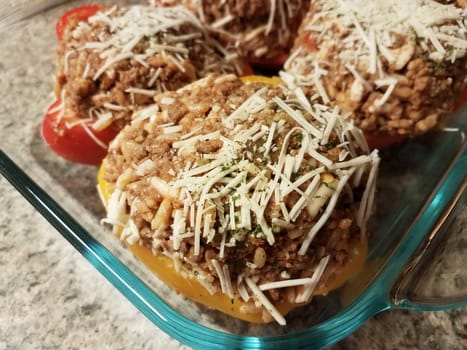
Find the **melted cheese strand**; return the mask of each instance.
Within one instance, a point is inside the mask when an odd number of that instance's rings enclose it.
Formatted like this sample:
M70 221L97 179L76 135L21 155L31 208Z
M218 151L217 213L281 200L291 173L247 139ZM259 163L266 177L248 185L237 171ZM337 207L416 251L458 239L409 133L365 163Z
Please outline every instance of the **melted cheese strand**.
M360 206L357 217L357 223L361 229L363 235L366 235L366 224L371 213L373 207L373 203L375 194L377 173L379 168L380 159L376 150L370 155L371 159L371 168L362 198Z
M320 280L325 270L330 259L329 255L321 259L318 265L315 269L309 283L305 284L305 288L304 292L300 295L298 295L295 301L298 303L302 303L306 302L311 298L312 294Z
M311 278L300 278L298 279L291 279L282 281L278 281L266 283L259 285L259 289L262 291L279 288L282 288L291 287L303 285L311 283L314 280Z
M332 195L327 206L325 211L315 224L309 231L298 252L299 255L304 255L307 251L312 241L315 236L328 220L334 209L338 198L344 186L347 182L350 177L355 170L355 168L351 168L349 172L340 178L337 187L335 191Z
M284 325L286 324L286 320L262 292L258 286L253 281L251 278L245 276L245 281L252 292L261 303L263 306L280 325Z
M292 118L302 127L311 134L320 139L322 135L320 131L316 129L313 125L308 122L299 111L293 109L282 100L278 97L273 97L273 101L277 103L279 107L280 107Z

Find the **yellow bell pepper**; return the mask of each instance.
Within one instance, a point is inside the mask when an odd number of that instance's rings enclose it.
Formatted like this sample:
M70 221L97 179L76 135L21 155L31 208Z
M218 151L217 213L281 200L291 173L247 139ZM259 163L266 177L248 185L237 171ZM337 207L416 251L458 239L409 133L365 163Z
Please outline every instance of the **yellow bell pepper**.
M213 295L210 294L200 282L193 276L183 276L176 271L172 259L165 256L156 256L147 248L138 244L128 244L126 241L128 247L137 258L141 261L160 279L172 288L177 292L194 301L232 316L253 323L261 323L268 322L263 319L262 311L254 313L246 313L240 309L246 303L240 298L231 299L226 295L219 292ZM313 295L326 295L326 294L342 285L359 271L363 265L367 254L367 241L363 240L349 246L349 253L350 257L349 261L335 276L326 286L315 291ZM105 206L112 192L111 185L104 180L105 167L101 165L98 175L98 185ZM241 78L244 83L266 83L276 86L282 81L276 77L272 78L257 76L248 76ZM302 305L285 301L274 305L281 314L285 315L293 309Z

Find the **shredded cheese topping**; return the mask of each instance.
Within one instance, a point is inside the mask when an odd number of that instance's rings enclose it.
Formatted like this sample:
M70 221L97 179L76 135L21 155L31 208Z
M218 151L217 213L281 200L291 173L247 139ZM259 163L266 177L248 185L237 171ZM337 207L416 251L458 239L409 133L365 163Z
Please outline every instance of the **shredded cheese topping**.
M308 301L330 261L330 256L317 261L313 276L293 278L284 270L279 280L258 284L254 277L232 274L234 270L224 260L226 249L232 249L245 243L249 235L266 242L268 247L274 247L284 233L308 222L297 236L301 240L297 253L301 255L309 254L309 247L317 233L328 223L335 208L346 187L354 188L354 174L358 173L367 182L359 208L357 222L362 234L366 236L366 223L371 213L379 158L377 151L368 153L364 138L354 137L361 134L345 116L340 115L339 110L305 102L299 88L290 89L284 86L279 89L264 84L228 114L212 106L221 121L219 130L208 132L186 130L180 124L155 122L163 113L163 105L173 103L172 97L161 97L158 107L153 108L154 116L145 119L146 124L154 121L163 135L173 136L171 145L174 159L197 157L199 161L182 163L182 171L173 170L172 181L149 174L155 163L149 159L133 165L121 174L117 182L123 190L114 193L109 202L108 222L118 224L127 218L126 205L135 206L122 200L125 186L131 179L147 178L148 184L164 198L151 224L153 230L170 230L171 243L164 249L179 265L188 260L188 256L180 256L182 244L191 244L194 259L202 259L207 247L212 246L217 253L208 260L217 282L202 281L210 285L209 290L216 290L232 298L238 295L244 300L256 299L280 325L286 322L264 292L270 289L304 287L302 295L297 295L297 303ZM263 260L265 252L262 247L245 266L257 270L267 262ZM216 150L202 155L195 148L202 142L215 142L219 144ZM178 92L194 91L207 85L205 80L190 85ZM125 146L118 137L111 147L111 154ZM127 223L124 229L132 239L135 226ZM325 155L330 149L337 156Z
M171 6L175 3L184 5L191 9L212 31L226 38L229 44L240 49L249 57L266 57L271 54L276 55L278 51L285 51L293 41L295 29L308 7L308 2L301 0L265 0L260 4L255 4L256 10L253 15L249 6L244 6L233 1L223 1L204 3L197 0L184 0L180 1L162 0L162 3ZM156 6L155 1L149 2Z
M351 90L351 100L358 102L363 90L371 88L384 90L384 96L373 104L376 110L388 101L397 84L397 77L393 76L384 69L385 64L395 71L401 71L414 55L416 48L425 54L431 62L453 62L467 55L467 10L452 4L442 4L433 0L319 0L312 3L311 12L302 25L302 34L309 37L313 45L319 44L315 51L299 47L292 53L285 65L285 69L295 77L299 85L306 86L313 85L325 104L329 102L327 87L322 83L322 78L326 73L326 66L334 63L323 61L329 50L333 50L334 60L339 60L353 76L355 80ZM368 82L363 76L369 77Z
M167 73L165 67L174 66L178 69L186 81L193 81L193 72L187 72L187 65L194 65L196 77L202 77L211 72L224 73L240 73L242 68L237 54L224 48L213 38L209 34L205 27L195 15L182 6L164 7L135 6L124 8L115 6L98 12L84 21L79 22L76 27L71 29L71 42L64 42L63 69L65 75L71 71L71 58L75 59L74 63L79 65L83 52L97 53L100 61L85 64L80 78L90 80L98 86L102 80L115 78L119 65L125 62L129 65L140 66L148 70L149 81L145 84L136 82L137 86L131 86L123 92L131 97L132 105L123 105L107 102L92 107L87 116L81 116L95 121L94 126L100 131L122 117L123 113L128 113L140 107L137 102L138 95L152 97L157 93L167 90L164 80ZM61 94L66 105L67 84L63 84ZM203 52L195 57L193 51L196 45ZM154 60L159 60L158 67L153 67ZM104 91L105 98L110 98L109 93ZM177 80L176 76L170 79Z

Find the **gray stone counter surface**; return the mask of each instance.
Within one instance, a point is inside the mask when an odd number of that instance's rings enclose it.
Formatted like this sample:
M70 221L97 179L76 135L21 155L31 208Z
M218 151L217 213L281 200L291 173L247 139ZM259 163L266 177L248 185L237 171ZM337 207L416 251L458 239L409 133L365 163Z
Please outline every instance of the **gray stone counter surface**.
M128 301L35 210L4 178L0 176L0 350L59 349L99 349L124 350L153 349L176 350L187 348L158 329ZM86 187L80 187L80 173L69 172L67 163L47 163L46 149L40 138L38 125L47 101L51 99L52 84L51 79L54 67L54 50L49 48L53 39L53 25L59 11L52 12L31 21L22 34L18 36L14 30L4 33L0 32L0 148L16 154L33 154L33 160L39 164L25 163L41 171L37 176L46 183L49 177L60 180L60 186L77 195ZM354 349L385 350L439 349L458 350L467 349L467 307L454 310L435 312L420 312L400 310L387 311L372 318L352 334L329 349L335 350L350 350ZM31 100L42 102L23 104L25 96ZM466 230L465 221L456 229L461 232ZM14 116L28 116L23 121L13 120ZM7 140L23 140L16 144ZM94 187L88 187L95 197ZM87 177L86 182L95 181ZM19 97L18 102L12 97Z

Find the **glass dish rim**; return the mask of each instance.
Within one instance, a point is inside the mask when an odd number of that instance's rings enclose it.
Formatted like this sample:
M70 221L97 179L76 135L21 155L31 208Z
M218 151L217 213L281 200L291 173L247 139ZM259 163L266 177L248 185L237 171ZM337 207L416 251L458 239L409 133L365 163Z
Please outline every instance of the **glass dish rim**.
M382 268L374 280L370 281L362 294L348 306L336 315L322 323L297 332L291 333L286 336L268 336L264 337L233 335L198 324L175 311L158 296L137 276L106 248L99 243L90 233L17 165L4 151L0 149L0 172L59 232L67 240L118 290L155 325L172 337L189 346L206 349L222 346L249 349L269 348L287 344L290 347L290 334L297 345L313 344L322 349L342 339L364 323L367 319L380 312L393 308L408 308L421 311L434 310L444 310L455 307L459 307L467 304L467 300L462 300L450 305L421 306L405 304L403 300L396 305L390 299L389 294L392 284L399 274L400 270L408 260L439 217L465 178L465 164L467 164L467 151L464 138L461 147L437 187L432 192L429 200L415 221L408 234ZM189 336L196 333L196 337Z

